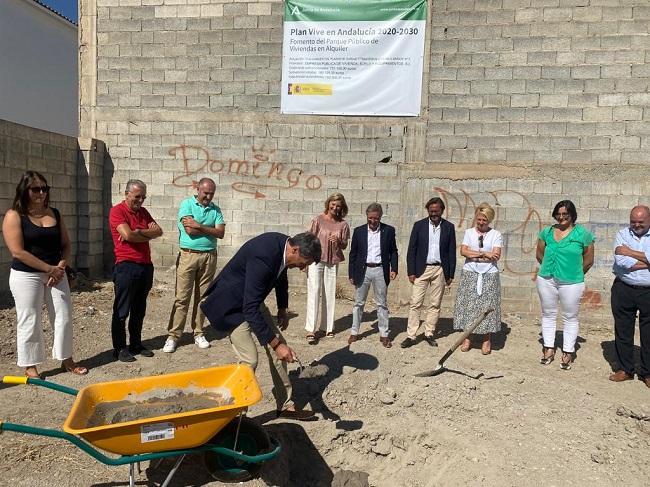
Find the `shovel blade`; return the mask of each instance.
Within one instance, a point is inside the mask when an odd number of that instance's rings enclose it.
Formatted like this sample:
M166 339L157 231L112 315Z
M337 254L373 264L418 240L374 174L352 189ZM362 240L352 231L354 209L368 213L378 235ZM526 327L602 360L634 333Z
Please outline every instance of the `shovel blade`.
M434 369L427 371L421 372L414 375L417 377L429 377L436 376L444 372L445 370L444 366L442 364L438 364Z

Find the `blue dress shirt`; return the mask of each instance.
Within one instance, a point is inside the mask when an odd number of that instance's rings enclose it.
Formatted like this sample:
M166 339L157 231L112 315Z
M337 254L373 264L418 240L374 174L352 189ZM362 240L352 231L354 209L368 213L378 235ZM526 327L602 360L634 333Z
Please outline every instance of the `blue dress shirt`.
M613 273L620 279L629 285L638 286L646 286L650 287L650 269L633 270L631 269L637 262L636 258L620 255L615 255L615 261L613 267ZM650 261L650 231L639 238L628 226L618 232L615 240L614 249L619 246L624 245L635 251L640 251L645 253L647 259Z

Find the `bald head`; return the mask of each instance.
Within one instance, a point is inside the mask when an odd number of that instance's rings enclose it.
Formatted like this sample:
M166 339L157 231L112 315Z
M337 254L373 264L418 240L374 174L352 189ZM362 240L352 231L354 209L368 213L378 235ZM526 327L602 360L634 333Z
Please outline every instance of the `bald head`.
M638 237L645 235L650 229L650 208L644 205L640 205L635 207L631 210L630 217L630 228Z

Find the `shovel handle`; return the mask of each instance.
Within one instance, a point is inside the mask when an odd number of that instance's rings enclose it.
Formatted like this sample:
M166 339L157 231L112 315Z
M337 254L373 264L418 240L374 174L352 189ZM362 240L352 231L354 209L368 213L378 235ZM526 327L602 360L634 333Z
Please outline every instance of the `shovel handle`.
M463 332L452 346L443 356L438 363L441 366L462 343L483 321L490 313L494 311L494 308L489 308L476 318L474 322Z

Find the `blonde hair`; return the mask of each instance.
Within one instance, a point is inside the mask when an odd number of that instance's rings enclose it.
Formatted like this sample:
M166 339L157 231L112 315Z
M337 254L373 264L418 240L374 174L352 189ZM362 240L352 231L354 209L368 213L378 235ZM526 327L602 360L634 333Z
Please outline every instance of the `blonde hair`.
M348 212L348 207L345 200L344 196L340 193L332 193L325 202L324 209L324 213L327 214L330 202L335 201L339 201L341 204L341 218L345 218Z
M486 217L489 223L493 222L495 215L495 211L488 202L484 202L479 204L475 211L475 216L480 214Z

